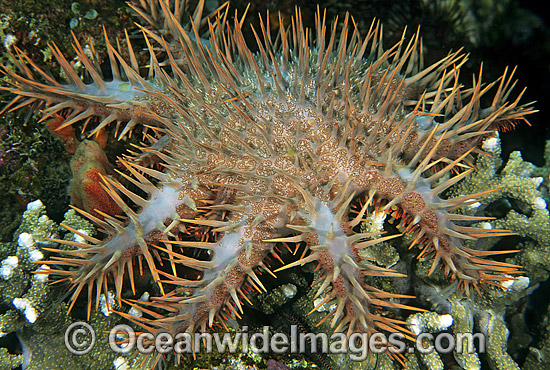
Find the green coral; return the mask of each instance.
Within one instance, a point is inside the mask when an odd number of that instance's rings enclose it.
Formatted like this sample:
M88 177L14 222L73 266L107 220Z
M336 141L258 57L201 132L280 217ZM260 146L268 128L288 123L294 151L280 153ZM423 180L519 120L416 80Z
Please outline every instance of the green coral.
M456 283L448 282L440 268L428 275L433 261L425 257L417 261L411 259L413 255L408 249L413 237L404 237L361 250L361 255L370 259L381 266L399 269L402 264L414 261L413 275L409 273L408 284L413 284L418 299L433 310L423 313L414 313L407 318L413 331L434 333L447 332L454 336L483 333L487 338L486 353L478 352L483 348L474 335L474 352L468 352L468 339L462 343L462 348L456 348L452 355L459 369L482 369L482 359L494 370L519 368L508 347L508 331L504 317L505 313L519 310L525 297L531 293L530 287L546 278L547 271L550 270L549 236L541 226L550 225L546 206L544 189L546 185L541 176L547 170L536 168L533 164L523 161L519 152L512 153L504 167L501 157L500 142L497 137L488 137L482 146L491 155L478 155L475 164L475 171L448 191L446 196L450 198L493 190L458 212L479 216L490 215L496 217L473 225L480 228L506 229L518 234L514 237L497 237L478 240L472 248L480 250L490 250L499 242L511 245L510 249L520 248L520 253L505 256L508 263L528 266L521 275L511 276L503 273L502 288L489 286L478 294L467 297L456 289ZM329 289L317 299L312 299L317 289L313 287L292 303L292 312L309 331L331 333L329 320L317 325L329 309L326 303L315 309ZM450 369L444 357L436 352L423 353L414 351L406 355L406 364L411 369ZM397 368L394 360L386 355L377 355L374 365L354 363L347 355L327 355L337 366L355 369L368 369L375 365L377 369L392 369ZM382 229L386 231L387 222L393 221L391 217L381 221L371 214L362 225L362 232L378 232ZM404 288L398 284L389 285L382 279L373 279L370 284L392 293L402 293ZM258 295L262 301L281 302L276 289L265 295ZM515 315L516 324L525 328L520 315ZM279 308L276 304L269 312L276 312ZM532 349L531 353L543 353L538 349ZM518 237L524 241L517 244ZM389 279L394 282L400 279Z
M44 205L39 200L29 204L22 218L22 222L15 235L15 242L1 244L0 249L0 257L3 261L0 282L0 303L8 308L0 317L0 336L14 335L10 340L15 340L15 335L23 351L22 355L9 353L6 348L0 348L0 369L10 369L26 362L25 369L44 370L66 368L80 369L85 368L111 369L116 356L109 346L107 331L119 322L121 318L114 315L107 317L98 311L93 313L89 321L97 336L96 344L90 353L80 356L70 353L64 342L64 334L70 324L79 320L69 317L66 303L62 302L65 297L66 288L62 286L49 285L47 281L47 266L40 266L31 260L38 261L42 255L41 246L48 242L45 238L56 236L59 232L57 224L48 218ZM90 223L80 218L72 211L66 213L66 223L93 235L95 230ZM35 274L37 267L43 270L46 274Z
M7 349L3 348L0 348L0 370L8 370L15 369L21 366L23 362L23 359L21 355L16 355L8 353Z
M41 201L37 200L28 204L26 210L23 215L21 223L14 235L15 240L17 240L21 234L26 233L31 234L36 241L43 241L47 238L54 237L56 233L55 231L57 227L53 221L47 216L45 207Z
M543 168L537 168L533 164L523 161L520 152L513 152L503 168L500 156L500 146L486 146L492 156L479 156L475 164L476 172L466 178L452 189L450 196L458 196L462 194L471 194L496 189L483 197L481 201L465 211L472 214L492 216L497 219L481 223L475 226L503 229L516 233L521 239L519 245L510 244L509 249L520 249L518 255L511 255L510 262L521 265L527 273L532 285L548 278L548 270L550 266L550 232L550 217L545 196L547 187L548 171L550 164L548 154L550 149L547 143L547 162ZM499 239L495 238L476 241L476 248L491 249ZM501 242L513 241L518 239L511 238L505 239Z
M509 332L503 320L495 315L489 313L490 317L487 324L487 353L493 369L498 370L521 370L517 364L506 351Z
M92 223L80 216L78 214L74 209L71 209L65 213L64 218L63 224L73 229L85 234L89 236L93 236L96 234L96 230ZM75 241L76 235L72 233L67 233L65 236L65 240Z
M490 223L492 227L506 229L517 233L521 236L530 238L541 244L550 244L550 236L546 231L550 224L550 218L542 192L539 188L545 179L536 175L536 168L533 164L523 161L520 152L512 152L508 161L503 169L499 171L502 164L500 157L501 151L496 138L490 138L485 141L491 141L490 145L484 146L491 156L482 155L478 157L475 164L476 172L464 179L449 192L449 196L453 197L462 194L473 194L493 190L482 198L482 202L485 208L487 215L498 217L496 221ZM481 204L473 203L470 210L475 211ZM493 207L488 206L494 202Z
M491 216L495 218L473 225L482 228L505 229L517 234L516 237L489 238L476 241L472 248L486 250L494 248L497 243L505 243L498 248L521 250L517 254L509 253L505 262L521 265L524 272L519 276L502 275L506 280L501 281L504 288L488 287L478 295L467 297L455 290L456 286L445 281L441 273L437 270L430 276L426 276L432 261L418 261L415 272L420 279L416 288L422 298L436 311L451 314L454 323L448 329L452 334L465 333L473 334L475 329L485 334L487 339L485 356L491 369L519 369L519 366L509 353L508 342L509 331L503 318L506 313L519 310L524 299L532 291L528 288L547 278L550 267L549 247L550 237L547 232L550 221L545 198L546 183L541 175L547 175L548 162L544 168L536 168L533 164L523 161L520 152L513 152L504 166L500 156L501 152L498 137L488 137L483 144L483 149L491 155L479 155L474 165L476 170L448 191L446 195L450 198L494 190L459 211L468 214L478 216ZM462 369L481 369L480 353L454 353L454 358ZM441 364L435 356L422 357L423 362L431 368L439 368ZM526 329L523 315L514 315L516 327ZM425 314L416 314L408 318L409 322L413 317L436 318L432 312ZM539 349L531 349L531 353L540 353ZM425 324L429 330L429 320Z

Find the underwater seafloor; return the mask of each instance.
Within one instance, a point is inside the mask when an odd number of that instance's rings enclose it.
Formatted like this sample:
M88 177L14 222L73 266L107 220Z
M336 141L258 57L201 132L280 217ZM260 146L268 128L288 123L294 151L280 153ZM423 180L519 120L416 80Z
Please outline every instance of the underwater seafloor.
M494 0L340 1L326 0L319 5L328 9L327 19L350 12L360 30L367 32L373 16L384 22L385 46L398 40L405 25L412 31L420 25L427 60L436 60L461 47L471 56L460 75L466 80L483 65L486 81L495 80L507 66L517 66L518 87L528 86L523 102L534 101L539 112L529 117L531 128L522 122L515 129L500 133L500 139L484 144L483 150L491 155L476 155L474 163L476 171L451 189L448 196L455 196L498 188L478 204L481 215L495 217L488 226L510 230L517 235L478 241L481 249L519 250L516 254L503 256L499 260L522 266L522 272L504 289L492 288L468 297L458 291L440 274L427 275L430 264L418 267L419 274L406 283L416 298L407 304L428 309L412 318L405 312L402 320L414 320L425 332L486 332L488 344L485 353L412 355L414 359L407 363L410 369L550 369L550 221L549 210L550 141L547 110L550 104L550 15L543 12L541 1ZM71 161L80 153L73 150L76 143L55 135L24 109L0 115L0 369L148 369L151 363L140 355L125 358L110 351L106 331L118 323L129 323L125 319L106 310L94 310L89 322L98 334L97 343L91 352L81 356L70 353L65 346L64 333L71 323L86 319L86 303L79 301L67 316L66 287L61 284L49 285L42 277L32 273L39 267L47 237L66 238L69 233L58 225L62 222L76 229L94 231L94 226L70 209ZM58 0L0 0L0 64L10 67L8 49L19 48L41 67L55 75L49 43L54 42L70 58L74 57L70 32L95 39L100 49L104 24L112 41L124 37L124 29L135 32L134 17L123 1L91 0L72 1ZM328 330L325 326L316 326L323 313L306 314L312 309L314 291L310 287L314 272L307 268L293 269L282 278L266 280L267 293L250 295L251 305L235 327L262 328L265 324L284 333L292 322L306 332ZM256 354L250 352L233 354L217 353L184 358L178 369L400 369L400 365L385 355L375 355L364 362L353 362L346 355L306 354ZM253 24L258 13L281 11L286 17L300 5L305 25L312 25L315 5L307 1L251 1L248 19ZM406 242L392 241L372 250L382 266L390 266L401 260L413 264L403 247ZM117 141L110 132L101 141L109 162L113 162L138 140ZM230 2L242 14L248 2L239 0ZM0 91L0 106L13 98ZM215 9L221 2L209 0L206 8ZM448 325L447 315L452 316L452 325Z

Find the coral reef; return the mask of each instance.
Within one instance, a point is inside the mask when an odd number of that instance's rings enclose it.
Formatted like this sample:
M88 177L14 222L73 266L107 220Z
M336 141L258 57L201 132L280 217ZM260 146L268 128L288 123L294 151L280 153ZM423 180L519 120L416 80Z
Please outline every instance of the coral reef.
M2 366L43 369L63 367L152 368L159 366L190 368L190 358L167 355L116 357L104 335L89 355L75 356L63 349L62 334L76 317L85 317L98 334L122 321L151 332L177 334L204 331L237 331L248 322L261 328L261 316L270 316L273 329L285 332L292 323L303 332L394 333L412 340L421 333L483 334L488 343L473 342L477 352L465 353L460 346L449 353L385 352L358 363L350 353L321 354L309 351L299 357L300 365L293 366L286 356L260 359L254 352L220 359L219 354L198 354L197 363L224 368L245 366L248 359L270 368L305 367L371 369L424 368L519 369L520 352L528 349L525 344L509 342L508 315L514 315L515 328L527 325L520 314L534 288L548 278L546 169L538 169L514 151L503 167L498 130L520 124L535 109L521 101L522 90L513 95L514 71L507 69L495 82L483 83L481 71L470 86L463 86L459 72L467 57L455 51L425 66L419 33L401 37L392 48L381 48L382 28L374 22L366 35L361 35L348 15L341 23L327 23L326 14L317 9L314 29L305 29L299 9L293 16L279 16L273 29L266 18L252 31L258 52L251 52L245 40L242 17L231 18L227 4L207 13L202 0L193 11L186 2L145 1L130 5L145 25L142 30L149 61L145 64L125 32L123 46L112 47L106 30L104 42L113 80L105 79L94 44L85 45L74 35L75 67L57 45L48 49L66 83L52 77L17 46L8 51L11 66L4 68L8 85L1 88L15 95L4 111L32 105L31 112L42 111L42 120L52 116L60 119L52 124L67 148L77 130L61 131L74 126L91 136L110 131L119 139L142 134L143 142L118 160L117 176L100 146L91 140L80 143L72 160L73 179L70 190L75 209L68 212L60 228L47 217L40 201L29 203L13 243L5 243L1 251L2 302L10 308L0 316L1 332L18 338L21 354L2 351ZM99 15L73 4L71 29ZM540 349L531 349L526 364L543 363L544 342ZM69 295L56 302L51 293L70 282ZM53 332L56 340L44 341Z

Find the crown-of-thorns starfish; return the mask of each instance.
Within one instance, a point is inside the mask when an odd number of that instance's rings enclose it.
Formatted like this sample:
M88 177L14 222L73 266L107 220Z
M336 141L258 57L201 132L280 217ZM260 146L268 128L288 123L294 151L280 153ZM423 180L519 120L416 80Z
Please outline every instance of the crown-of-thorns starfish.
M523 119L535 110L519 103L522 93L508 102L515 81L507 69L497 81L483 85L481 71L468 89L459 83L459 72L467 57L457 51L429 66L423 66L422 43L418 32L384 51L381 26L374 21L365 37L360 35L351 17L345 16L341 33L337 34L337 20L328 25L324 13L317 9L314 30L303 27L300 9L275 38L270 34L269 16L262 20L259 30L252 28L258 52L251 52L243 37L243 17L231 21L227 5L203 19L204 0L200 2L186 27L182 23L186 2L177 0L171 8L166 1L152 0L132 6L147 24L142 29L150 57L148 76L143 77L130 41L126 38L130 62L126 62L105 36L113 81L104 81L92 44L90 57L74 36L74 48L92 83L85 84L55 45L50 46L68 81L64 85L48 75L16 48L18 73L4 68L11 85L3 88L17 95L5 109L12 111L31 104L45 118L61 112L69 113L61 128L99 116L91 135L114 123L121 139L138 126L152 128L157 136L142 152L160 158L163 170L148 168L131 156L121 159L120 180L105 177L103 186L124 213L123 219L105 215L103 220L81 211L108 235L100 240L65 226L87 242L56 241L76 248L70 250L48 249L63 256L49 259L50 273L65 276L72 284L71 308L82 291L87 289L89 313L94 296L109 291L108 275L112 275L120 302L126 274L135 296L134 262L138 261L143 275L143 261L162 294L148 302L124 300L147 314L141 318L123 315L151 331L178 333L203 330L241 312L248 289L266 290L257 272L281 273L288 268L315 262L320 270L316 296L336 307L327 317L335 330L372 333L380 330L412 336L401 320L382 315L380 308L416 309L397 302L408 296L386 292L366 283L369 276L405 276L359 256L360 250L397 236L358 232L358 226L369 212L393 212L403 219L404 233L415 236L412 245L420 248L418 257L433 259L430 273L439 267L466 292L510 279L503 274L518 273L518 266L485 258L510 251L479 251L465 246L464 240L509 235L508 231L462 226L488 218L454 214L450 211L474 202L485 193L470 194L454 199L441 199L440 194L474 170L466 162L482 139L500 127ZM305 245L306 250L299 260L271 272L266 259L279 257L276 249L284 245ZM358 200L359 208L351 213L350 203ZM480 103L492 91L488 107Z

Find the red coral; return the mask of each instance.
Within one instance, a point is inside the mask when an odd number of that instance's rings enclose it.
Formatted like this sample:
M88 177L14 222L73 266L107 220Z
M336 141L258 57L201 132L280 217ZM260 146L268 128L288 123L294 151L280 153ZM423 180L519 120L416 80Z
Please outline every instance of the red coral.
M96 141L85 140L78 145L74 156L71 162L71 168L73 176L69 190L72 204L86 211L99 218L103 219L101 212L112 216L123 213L120 208L102 186L103 181L101 177L106 177L113 174L112 168L107 159L105 154Z
M59 129L67 119L63 116L56 113L53 118L49 120L46 124L46 126L51 133L62 140L63 140L65 149L68 153L73 154L75 153L78 143L78 141L75 135L75 131L72 125Z

